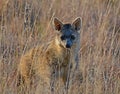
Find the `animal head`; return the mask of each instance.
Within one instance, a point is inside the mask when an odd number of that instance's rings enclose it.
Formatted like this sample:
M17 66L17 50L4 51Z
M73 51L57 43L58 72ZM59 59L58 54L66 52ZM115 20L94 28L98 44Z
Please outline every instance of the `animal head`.
M75 44L76 44L79 39L80 35L81 24L82 24L81 18L76 18L71 25L70 23L67 24L63 24L58 18L54 18L54 25L55 29L57 32L57 40L62 47L66 48L70 48Z

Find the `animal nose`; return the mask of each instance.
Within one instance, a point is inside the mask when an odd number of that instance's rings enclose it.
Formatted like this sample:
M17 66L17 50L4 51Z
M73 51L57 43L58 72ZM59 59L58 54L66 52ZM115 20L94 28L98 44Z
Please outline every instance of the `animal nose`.
M71 45L70 44L66 44L66 48L71 48Z
M71 48L72 44L72 42L68 39L66 43L66 48Z

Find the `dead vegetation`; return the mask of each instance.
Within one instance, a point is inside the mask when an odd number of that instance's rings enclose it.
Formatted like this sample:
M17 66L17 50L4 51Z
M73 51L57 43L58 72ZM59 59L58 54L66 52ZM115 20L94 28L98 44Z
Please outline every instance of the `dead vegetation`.
M17 82L17 75L16 70L19 63L20 58L26 51L35 46L43 43L50 40L54 35L54 30L52 26L52 21L53 17L58 17L64 22L71 22L75 18L79 16L82 17L82 21L83 23L81 33L81 39L80 62L80 68L82 72L83 76L83 81L79 86L76 81L71 87L69 94L120 94L120 1L118 0L0 0L0 94L24 94L17 91L18 89L16 84ZM34 94L35 86L32 86L32 88L27 90L18 90L23 91L27 94ZM61 94L63 90L58 90L56 94Z

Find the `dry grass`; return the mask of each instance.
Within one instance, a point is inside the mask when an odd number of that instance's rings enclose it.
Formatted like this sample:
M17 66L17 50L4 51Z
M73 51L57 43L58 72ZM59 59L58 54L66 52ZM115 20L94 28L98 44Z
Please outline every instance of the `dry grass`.
M17 66L19 63L20 58L22 54L34 46L38 44L43 43L50 40L54 34L54 30L52 27L52 21L53 17L58 17L64 22L71 22L75 18L79 16L82 17L83 23L81 33L81 41L80 62L80 66L83 76L83 81L79 87L75 81L69 94L120 94L120 0L0 0L0 94L24 94L17 91L16 80L17 76L16 74ZM25 94L34 94L34 87L30 90L25 90ZM55 94L62 94L60 90Z

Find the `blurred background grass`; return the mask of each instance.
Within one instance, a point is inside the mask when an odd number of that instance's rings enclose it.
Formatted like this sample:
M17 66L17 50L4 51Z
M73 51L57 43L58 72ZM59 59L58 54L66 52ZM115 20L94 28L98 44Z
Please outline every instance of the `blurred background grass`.
M15 72L19 63L20 58L22 54L34 46L49 41L54 35L54 30L52 22L53 17L58 17L61 21L66 22L71 22L77 17L82 17L81 39L80 62L80 68L82 72L83 76L83 81L80 86L76 87L78 84L74 84L71 90L70 94L120 94L120 0L0 0L0 94L17 94L16 80L16 74ZM32 90L29 94L35 94ZM29 93L24 93L27 94Z

